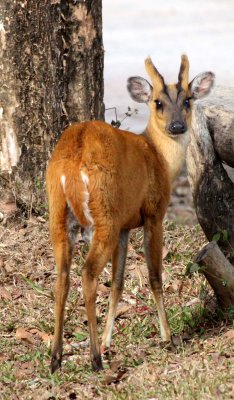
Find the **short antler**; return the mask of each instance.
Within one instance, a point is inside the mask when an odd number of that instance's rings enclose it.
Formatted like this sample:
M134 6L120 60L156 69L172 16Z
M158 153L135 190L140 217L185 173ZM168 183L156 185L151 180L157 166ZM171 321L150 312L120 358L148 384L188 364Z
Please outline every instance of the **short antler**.
M162 76L158 71L154 65L150 57L148 57L145 61L145 67L148 74L152 81L153 85L153 87L159 89L157 90L161 90L164 88L165 84L164 80Z
M180 87L186 91L188 90L189 80L189 61L187 55L182 55L181 58L181 62L180 69L178 77L178 84Z

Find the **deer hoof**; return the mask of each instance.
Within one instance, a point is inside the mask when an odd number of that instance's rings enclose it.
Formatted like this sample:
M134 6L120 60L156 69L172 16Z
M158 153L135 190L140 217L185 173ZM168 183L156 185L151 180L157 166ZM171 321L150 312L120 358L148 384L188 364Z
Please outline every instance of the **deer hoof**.
M103 370L102 360L101 355L97 355L99 356L95 356L92 361L92 367L93 371L97 372L101 370Z
M52 356L50 369L52 374L57 370L61 368L62 357L60 356L54 355L56 356Z

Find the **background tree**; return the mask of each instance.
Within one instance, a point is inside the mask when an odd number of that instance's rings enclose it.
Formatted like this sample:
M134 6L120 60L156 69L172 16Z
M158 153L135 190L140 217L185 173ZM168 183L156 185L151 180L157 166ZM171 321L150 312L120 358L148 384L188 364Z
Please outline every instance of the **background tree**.
M196 106L193 121L193 127L187 161L189 177L198 220L207 238L211 242L202 249L195 260L213 288L220 304L224 308L234 305L234 182L234 107L233 90L229 88L216 88L208 98L203 100Z
M71 122L104 118L103 89L103 53L102 30L102 0L91 1L43 0L39 1L25 0L14 1L10 0L2 0L0 6L0 13L2 21L0 25L0 71L0 116L1 126L0 169L1 173L0 177L1 197L5 202L13 196L15 201L26 209L32 209L37 212L43 211L45 203L44 176L47 161L54 145L62 130Z

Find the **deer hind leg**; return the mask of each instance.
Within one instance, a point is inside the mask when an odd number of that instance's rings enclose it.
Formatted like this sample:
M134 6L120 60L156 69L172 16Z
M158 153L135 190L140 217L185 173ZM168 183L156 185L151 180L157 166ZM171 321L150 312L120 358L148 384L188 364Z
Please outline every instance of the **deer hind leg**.
M147 218L144 225L144 243L146 260L149 273L149 278L151 287L156 303L159 318L160 330L163 341L171 341L171 334L165 310L163 298L162 281L162 256L163 238L163 234L162 221L155 222L154 220Z
M123 290L124 284L124 275L126 259L129 231L127 230L123 230L120 232L118 244L113 253L112 258L112 285L111 289L109 309L108 313L106 326L103 334L102 341L102 352L108 351L108 349L110 346L112 334L116 312L117 306Z
M50 214L50 232L54 253L57 270L57 277L55 287L55 328L51 362L51 372L54 372L61 367L62 355L63 327L64 323L64 314L66 301L69 290L69 277L72 254L72 251L77 231L79 226L76 220L72 221L72 217L69 213L65 201L59 210L58 208L52 210Z
M96 310L95 302L96 300L96 294L98 279L99 275L109 260L113 251L116 246L118 235L108 232L104 235L99 235L98 228L95 227L94 237L86 260L82 272L82 283L89 328L90 338L90 356L93 369L94 371L103 370L97 331ZM102 236L101 240L97 236Z

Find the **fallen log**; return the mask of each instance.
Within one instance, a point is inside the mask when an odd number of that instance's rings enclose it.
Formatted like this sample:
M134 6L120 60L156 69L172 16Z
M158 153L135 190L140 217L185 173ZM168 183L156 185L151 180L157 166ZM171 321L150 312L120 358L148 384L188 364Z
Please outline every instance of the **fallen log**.
M203 248L198 254L194 261L201 267L198 271L202 272L213 289L216 295L219 304L221 308L225 309L234 305L234 268L232 264L227 260L222 252L218 246L216 242L212 241L205 246Z
M199 102L194 109L191 139L187 156L187 165L189 181L191 186L194 203L198 220L207 238L210 242L200 251L195 260L200 266L200 272L204 273L215 293L221 308L227 308L234 305L234 182L234 132L234 101L233 88L216 88L208 99ZM214 237L218 243L212 241Z
M234 168L234 88L225 87L221 87L217 86L212 91L211 95L199 101L199 105L200 105L206 117L207 125L214 147L215 151L219 157L220 160L229 166Z
M194 111L190 145L189 145L187 157L187 164L189 181L191 186L194 203L198 220L208 240L211 241L216 233L220 231L220 236L219 245L225 255L232 257L234 252L234 185L232 181L229 177L222 164L223 160L221 160L214 148L213 141L208 128L206 119L203 112L204 108L201 104L198 104ZM233 115L234 113L234 105L233 107Z

